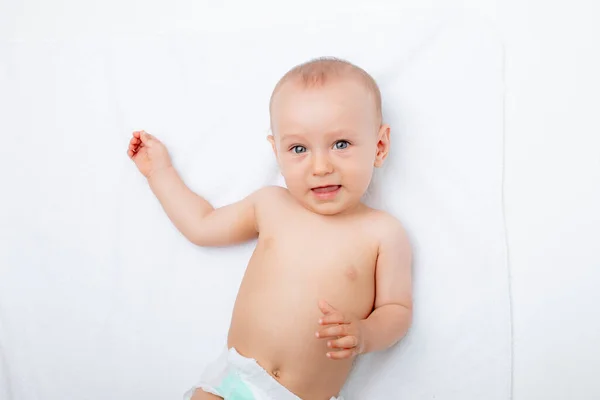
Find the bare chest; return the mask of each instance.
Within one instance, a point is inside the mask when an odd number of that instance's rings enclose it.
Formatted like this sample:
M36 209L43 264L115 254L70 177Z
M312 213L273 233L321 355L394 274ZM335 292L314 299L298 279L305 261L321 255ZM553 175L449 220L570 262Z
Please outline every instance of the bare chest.
M314 230L302 229L279 231L278 234L263 235L259 238L256 249L249 266L253 276L271 287L277 286L285 289L285 295L287 299L326 298L344 308L360 314L369 313L374 294L375 276L375 268L377 257L377 247L373 240L358 230L338 231L323 228Z
M377 254L376 246L367 238L357 233L342 233L311 231L288 232L284 235L276 235L259 238L258 248L264 256L277 261L283 261L292 269L297 270L300 265L302 270L309 274L328 273L341 274L351 281L356 279L365 274L371 273L375 265Z

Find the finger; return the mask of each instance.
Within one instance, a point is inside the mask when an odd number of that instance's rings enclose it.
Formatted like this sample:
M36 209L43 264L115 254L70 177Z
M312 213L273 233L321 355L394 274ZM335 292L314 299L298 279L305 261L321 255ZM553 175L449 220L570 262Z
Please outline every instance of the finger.
M354 336L345 336L343 337L335 340L331 340L327 342L327 347L334 349L354 349L358 344L358 339Z
M349 323L347 322L342 314L338 312L337 312L325 315L318 320L319 325L338 324Z
M344 349L346 350L334 351L326 353L327 357L333 360L338 360L351 358L355 355L355 351L351 349Z
M153 140L153 136L149 134L144 131L142 131L140 135L140 137L142 144L147 145L149 145L152 140Z
M336 338L342 336L346 336L347 334L348 325L344 324L340 325L329 326L317 332L316 333L316 337L319 338L329 338L334 337Z
M134 137L139 139L141 134L141 132L139 131L134 131L133 134Z
M326 315L337 311L334 307L332 307L329 303L324 300L319 300L319 302L318 304L321 311Z

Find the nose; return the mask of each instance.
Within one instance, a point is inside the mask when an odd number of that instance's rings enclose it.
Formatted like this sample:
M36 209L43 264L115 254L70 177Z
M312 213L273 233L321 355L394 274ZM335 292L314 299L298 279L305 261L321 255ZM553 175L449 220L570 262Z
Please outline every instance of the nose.
M318 176L324 176L329 174L333 172L333 167L331 163L327 154L323 154L323 152L315 152L313 156L313 175Z

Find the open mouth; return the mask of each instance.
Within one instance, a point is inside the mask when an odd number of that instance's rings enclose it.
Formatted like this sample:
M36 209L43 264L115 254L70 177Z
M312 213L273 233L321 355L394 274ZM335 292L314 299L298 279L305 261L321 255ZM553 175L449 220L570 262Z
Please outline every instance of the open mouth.
M326 186L322 186L313 188L311 190L316 193L329 193L334 192L340 188L342 186L338 185L330 185Z
M310 189L317 199L322 200L330 200L335 198L341 188L341 185L329 185L325 186L321 186Z

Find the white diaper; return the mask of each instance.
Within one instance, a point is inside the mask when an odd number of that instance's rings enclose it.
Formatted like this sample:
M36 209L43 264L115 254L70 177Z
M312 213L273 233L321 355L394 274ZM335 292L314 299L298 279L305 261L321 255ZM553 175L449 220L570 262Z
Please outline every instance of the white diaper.
M255 359L245 357L241 355L233 348L225 348L221 355L213 362L206 367L198 383L184 394L184 400L190 400L195 390L199 388L207 392L222 397L226 400L302 400L282 385L257 363ZM344 400L340 397L331 397L331 400Z

